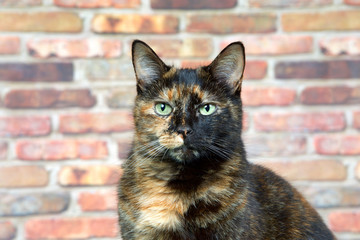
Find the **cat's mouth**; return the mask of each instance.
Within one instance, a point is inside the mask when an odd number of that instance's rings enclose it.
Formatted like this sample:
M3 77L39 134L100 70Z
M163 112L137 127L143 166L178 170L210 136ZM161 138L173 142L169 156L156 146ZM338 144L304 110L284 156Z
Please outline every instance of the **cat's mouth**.
M181 146L176 148L175 148L170 151L170 155L178 161L183 162L185 162L193 160L195 158L199 157L199 152L196 150L188 146L184 145Z

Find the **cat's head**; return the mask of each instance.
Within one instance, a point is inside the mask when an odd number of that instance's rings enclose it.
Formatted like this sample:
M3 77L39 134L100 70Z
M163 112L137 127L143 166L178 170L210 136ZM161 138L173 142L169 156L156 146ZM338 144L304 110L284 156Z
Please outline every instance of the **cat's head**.
M185 164L200 161L215 161L226 160L232 156L240 144L240 137L242 125L242 109L240 96L243 73L245 65L245 56L243 44L239 42L235 42L227 46L215 59L210 65L193 69L179 69L166 65L146 43L137 40L132 43L132 58L137 80L137 95L134 113L136 130L135 137L138 147L133 151L139 151L150 159L164 159Z

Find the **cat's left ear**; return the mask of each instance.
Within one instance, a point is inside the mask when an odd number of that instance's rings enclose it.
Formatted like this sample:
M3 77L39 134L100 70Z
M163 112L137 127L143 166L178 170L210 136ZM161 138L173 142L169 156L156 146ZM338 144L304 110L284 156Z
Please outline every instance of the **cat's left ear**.
M137 85L138 93L142 92L147 85L150 85L156 82L162 78L163 74L167 72L169 68L157 55L147 44L139 40L135 40L132 45L132 60L137 80Z
M234 90L233 93L237 93L241 92L241 87L242 81L245 65L245 50L243 44L240 42L233 42L224 49L221 52L215 59L208 67L209 72L217 81L221 81L225 82Z

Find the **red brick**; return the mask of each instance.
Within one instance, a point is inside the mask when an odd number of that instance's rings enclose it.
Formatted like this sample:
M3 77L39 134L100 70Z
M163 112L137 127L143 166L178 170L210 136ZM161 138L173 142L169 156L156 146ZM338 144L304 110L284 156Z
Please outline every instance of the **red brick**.
M82 29L82 22L79 16L76 14L68 12L40 12L24 13L6 12L2 12L0 15L0 31L15 32L67 32L71 33L80 32Z
M242 125L242 131L247 131L249 129L250 125L250 115L248 113L244 112L243 114Z
M18 158L22 160L57 160L78 159L76 158L85 159L105 159L108 155L108 151L106 142L102 141L94 140L48 140L44 141L28 140L23 140L16 143L16 153Z
M90 166L78 166L80 167L72 166L67 166L62 168L59 173L58 177L58 181L60 185L65 186L91 186L108 185L112 185L117 183L120 177L121 171L120 166L92 165Z
M169 58L182 58L199 57L206 58L210 56L212 52L214 47L210 38L187 38L183 39L150 39L145 41L149 44L160 57Z
M348 5L359 6L360 4L360 0L344 0L344 3Z
M288 32L301 31L312 31L335 30L341 31L356 30L360 30L360 21L358 21L360 11L332 11L334 12L323 11L314 13L287 13L283 14L281 19L283 30Z
M220 1L216 0L199 0L195 1L187 0L151 0L151 7L155 9L185 9L189 10L202 9L221 9L232 8L236 6L237 1L235 0L224 0Z
M0 240L10 240L15 238L16 234L16 229L14 225L11 222L7 221L0 221Z
M86 0L54 0L54 4L60 7L79 8L106 8L110 7L121 8L135 8L140 6L141 1L139 0L120 0L122 1L116 0L90 0L92 1Z
M117 229L117 219L115 218L101 217L103 218L97 217L99 218L72 218L58 219L54 218L42 219L29 219L25 224L25 230L26 238L31 240L46 239L79 239L102 238L116 238L118 230Z
M45 117L40 116L36 117L0 117L0 137L10 137L31 136L37 136L48 135L51 131L51 126L50 117Z
M274 105L283 106L290 105L294 102L296 95L296 91L292 89L285 88L265 87L243 87L242 92L242 98L244 106L255 106Z
M52 57L63 58L95 58L93 57L112 58L119 57L122 52L121 40L103 39L97 39L93 38L91 39L52 39L30 40L27 44L28 51L30 55L39 58L48 58Z
M120 139L117 141L118 145L119 158L121 159L125 159L127 158L131 148L132 142L132 138L127 137L129 138L124 138Z
M316 151L318 154L327 155L360 155L360 135L339 135L333 136L329 135L323 136L316 136L314 139L314 143Z
M0 140L0 160L3 160L7 158L8 150L8 146L7 142L1 142Z
M250 157L255 156L267 157L280 156L293 156L306 154L307 150L307 140L305 136L291 135L279 135L271 136L257 135L253 135L247 134L244 139L247 144L247 153Z
M117 206L117 195L116 191L109 191L105 192L97 192L93 193L89 192L82 192L79 197L78 202L83 212L84 211L101 211L116 210Z
M9 167L0 167L0 188L8 188L31 187L42 187L48 184L48 173L44 168L36 166L11 166Z
M40 214L59 213L64 211L69 207L70 198L68 194L64 193L29 193L25 194L11 193L0 193L0 216L24 216L36 214Z
M186 30L193 33L215 33L219 34L238 33L263 33L274 32L276 29L276 16L272 14L252 14L232 15L229 14L225 15L193 15L188 18L188 24Z
M4 101L4 105L8 108L55 108L76 107L90 108L96 104L96 97L92 95L90 91L86 89L72 90L65 90L61 91L52 89L44 89L42 90L13 90L9 92L5 95Z
M319 181L341 181L346 179L347 175L347 170L345 166L341 162L334 160L312 160L312 161L282 162L264 162L260 164L271 169L276 173L291 181L300 181L304 180Z
M323 208L346 207L358 207L360 204L360 190L357 186L352 187L348 187L342 186L338 187L330 186L323 187L315 186L308 186L306 187L297 187L302 194L306 197L306 199L310 201L311 205L317 208Z
M354 112L353 115L353 127L359 129L360 131L360 111L356 112Z
M360 103L360 87L353 88L345 86L334 86L332 87L309 87L305 88L301 94L301 103L311 105L324 104L355 104Z
M341 131L346 127L346 123L344 114L340 112L319 112L309 113L311 112L303 113L275 113L259 112L254 115L254 122L256 130L261 131L269 132L276 131L284 131L307 132L332 131Z
M93 19L91 24L92 26L92 30L97 33L130 33L134 34L145 33L153 33L162 34L177 33L179 28L179 20L177 17L170 15L134 15L126 14L117 15L101 14L97 14Z
M289 61L277 63L275 67L275 72L276 78L285 79L332 79L336 78L341 79L347 79L360 78L360 70L359 66L360 62L359 60L335 60L331 61L309 61L289 62Z
M122 59L120 60L95 60L87 61L83 66L83 70L87 78L91 81L102 81L100 82L109 81L113 81L120 82L124 81L128 82L130 81L134 81L135 77L133 66L130 59Z
M329 214L329 222L331 230L335 231L336 232L349 232L360 233L360 212L347 212L337 211Z
M1 36L0 39L0 55L3 54L16 54L20 52L20 41L19 37L7 36Z
M262 79L266 76L267 72L267 63L266 61L256 60L247 60L244 73L244 79ZM196 68L202 66L206 66L208 65L212 62L210 61L186 60L188 61L183 61L181 65L184 68Z
M68 82L73 80L73 75L74 69L72 63L0 63L0 81L23 82Z
M332 4L332 0L298 0L294 1L284 0L249 0L249 3L251 7L261 8L266 7L287 8L311 7L325 6L328 5Z
M321 39L319 43L322 52L326 55L332 56L347 55L360 55L360 37L336 37L332 38L329 38Z
M134 105L134 101L137 93L136 92L136 88L135 86L127 87L129 86L125 86L118 89L117 88L112 90L107 98L107 104L110 108L114 108L133 107Z
M129 131L133 129L133 121L132 114L128 111L117 111L119 112L105 113L83 113L75 115L64 115L60 117L60 122L59 131L62 133L69 133L73 134L86 133L103 133L120 132Z
M312 51L313 40L311 36L299 36L277 35L264 36L244 36L240 38L233 38L225 40L221 44L221 48L225 47L232 42L237 41L241 41L245 46L247 55L275 55L294 54L307 53Z

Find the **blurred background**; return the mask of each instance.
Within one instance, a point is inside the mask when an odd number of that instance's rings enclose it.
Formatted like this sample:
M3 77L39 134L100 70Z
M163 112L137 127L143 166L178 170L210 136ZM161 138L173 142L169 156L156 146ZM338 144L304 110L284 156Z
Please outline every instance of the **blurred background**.
M131 112L135 95L135 81L130 54L131 42L135 39L146 41L167 63L180 67L194 67L208 63L231 41L243 41L246 47L247 59L242 96L245 107L244 137L250 161L260 163L271 168L294 184L320 212L325 221L341 240L360 240L360 17L360 0L111 0L0 0L0 239L118 239L115 184L121 174L120 164L125 160L131 141L133 127Z

